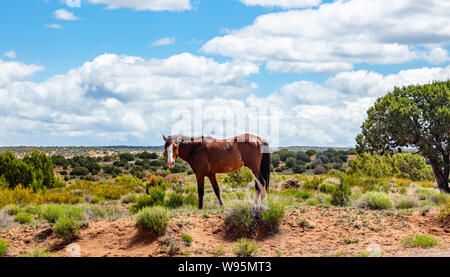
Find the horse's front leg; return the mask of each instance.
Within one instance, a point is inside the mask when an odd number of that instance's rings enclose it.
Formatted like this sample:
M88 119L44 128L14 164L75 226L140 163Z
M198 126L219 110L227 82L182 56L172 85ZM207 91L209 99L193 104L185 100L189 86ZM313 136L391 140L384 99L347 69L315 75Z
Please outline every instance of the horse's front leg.
M203 175L198 175L200 174L196 175L198 188L198 197L199 202L198 209L202 209L203 208L203 204L204 188L204 180L205 176Z

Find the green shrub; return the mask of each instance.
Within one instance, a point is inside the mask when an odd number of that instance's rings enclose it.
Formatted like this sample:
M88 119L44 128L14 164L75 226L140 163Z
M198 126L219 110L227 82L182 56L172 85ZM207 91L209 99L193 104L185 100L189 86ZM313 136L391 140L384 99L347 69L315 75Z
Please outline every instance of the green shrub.
M416 235L414 236L409 236L404 238L403 241L403 245L410 247L416 247L429 248L434 246L438 244L438 240L432 237L425 235Z
M299 226L303 228L307 228L312 229L314 228L314 224L313 226L306 218L301 218L297 219L299 220Z
M349 202L351 194L351 191L349 186L345 181L341 180L341 183L337 185L335 189L332 193L332 197L331 202L333 205L340 206L346 206Z
M307 180L306 181L303 186L304 189L309 190L314 190L318 189L319 186L322 180L322 178L318 177L314 177Z
M168 194L168 197L165 204L168 207L174 209L179 207L183 205L183 197L181 193L173 192L172 192Z
M104 199L98 196L95 196L91 198L89 202L92 204L96 204L102 201Z
M130 211L131 213L135 213L144 208L147 207L159 205L160 206L164 205L164 203L165 191L160 187L151 187L149 190L149 194L143 194L136 198L135 203L131 206Z
M7 214L11 216L15 216L16 215L22 211L22 208L17 205L11 204L6 206L1 210Z
M253 175L251 171L251 170L246 167L241 167L241 168L233 172L228 173L225 175L224 182L231 185L233 187L242 187L247 186L249 182L253 181Z
M36 245L33 251L29 253L23 255L20 257L52 257L51 253L45 248L41 248L41 246L37 245Z
M277 230L280 224L283 219L285 212L285 207L283 203L276 202L272 201L269 201L268 205L265 211L263 212L261 217L263 225L267 228L271 230Z
M136 216L136 222L137 226L145 230L149 231L155 235L162 235L165 233L168 223L170 219L170 215L168 211L165 207L157 206L152 207L147 207L141 210Z
M242 238L238 240L237 241L234 248L234 252L236 256L241 257L248 257L255 256L257 253L258 247L255 243L251 242L245 238Z
M189 246L193 241L193 240L192 236L188 235L189 234L182 233L180 236L180 237L183 241L185 244Z
M0 238L0 257L5 255L6 253L7 247L8 249L9 243L5 240Z
M162 205L164 204L165 192L163 188L161 187L153 187L148 190L148 193L152 200L152 206L155 205Z
M382 192L378 192L370 191L362 195L359 206L363 208L376 209L388 209L392 207L392 201L386 193Z
M315 198L310 198L306 200L305 200L304 204L307 206L315 206L319 205L319 200Z
M312 195L310 192L301 190L293 189L284 189L283 191L282 189L281 195L286 196L292 196L299 199L307 199L312 197Z
M130 194L125 195L121 198L121 202L125 204L131 203L135 202L137 197L136 194L132 193Z
M33 219L33 215L30 213L24 212L20 212L14 217L14 221L19 222L21 224L25 224L30 223Z
M332 194L336 188L336 185L332 183L328 182L325 182L321 184L320 183L319 190L324 193Z
M69 237L73 235L78 235L79 229L81 225L80 222L75 219L64 214L57 219L52 229L54 233L58 236L63 237Z
M103 218L106 214L106 210L100 206L96 205L91 205L93 206L89 206L89 209L88 207L87 212L89 219L94 219L94 220Z
M184 205L188 205L190 206L197 207L198 205L198 199L197 195L193 192L190 192L185 198L184 196L183 203Z
M427 165L425 158L419 155L410 153L399 153L392 155L373 155L369 153L365 153L357 156L350 164L349 173L364 176L368 176L377 178L384 177L395 177L414 180L414 181L433 180L433 175L431 166Z
M65 211L63 206L59 205L48 205L42 208L42 215L44 219L51 223L55 223L59 217L65 214Z
M244 236L248 237L253 235L256 231L255 228L257 224L255 219L255 215L257 212L256 208L246 201L242 201L244 202L239 202L232 206L226 215L225 220L225 224L228 228L228 230L231 230L234 236Z
M414 198L410 197L406 197L399 200L396 205L396 208L401 209L408 209L418 207L418 201Z

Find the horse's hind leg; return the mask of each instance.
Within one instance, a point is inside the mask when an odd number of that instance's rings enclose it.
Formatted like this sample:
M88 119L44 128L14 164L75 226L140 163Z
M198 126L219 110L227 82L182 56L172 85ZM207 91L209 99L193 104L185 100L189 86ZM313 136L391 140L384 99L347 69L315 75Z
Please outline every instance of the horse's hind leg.
M264 199L267 193L266 192L264 184L261 182L265 182L261 179L261 176L258 168L250 166L249 167L253 174L253 176L255 180L255 186L256 192L255 201L255 205L257 205L259 201L259 197L261 196L261 200Z
M220 205L223 205L223 201L220 194L220 189L218 185L217 179L216 178L216 174L208 176L208 177L211 183L215 193L219 201Z
M198 209L202 209L203 208L203 204L204 188L204 175L196 175L198 190L198 197L199 202Z

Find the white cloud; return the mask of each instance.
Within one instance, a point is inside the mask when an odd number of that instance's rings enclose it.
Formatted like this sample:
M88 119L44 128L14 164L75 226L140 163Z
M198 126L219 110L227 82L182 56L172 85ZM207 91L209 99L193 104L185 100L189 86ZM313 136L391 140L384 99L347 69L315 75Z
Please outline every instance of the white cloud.
M190 0L89 0L89 2L96 4L106 4L108 9L112 9L127 8L136 10L141 11L141 10L156 11L180 11L189 10L192 8Z
M293 8L302 8L318 6L322 1L323 0L238 0L248 6L255 6L272 7Z
M81 7L81 0L65 0L67 6L72 8Z
M206 43L202 48L202 52L237 58L266 62L266 69L274 71L299 73L306 72L336 72L350 70L354 64L362 63L375 64L399 64L418 59L425 59L433 63L439 60L445 53L439 48L424 51L418 50L432 43L444 45L450 43L450 18L448 14L450 7L450 2L446 0L432 0L420 1L400 0L395 2L388 0L349 0L323 4L316 9L294 10L267 14L257 17L251 25L232 31L228 34L216 37Z
M0 87L4 85L8 84L16 80L22 80L27 79L33 76L36 72L43 71L45 68L41 66L32 64L31 65L27 65L20 62L10 61L4 61L0 59Z
M13 50L11 50L9 51L5 53L4 52L4 56L5 56L11 59L15 59L17 56L16 52Z
M175 43L175 37L164 37L166 38L161 38L152 43L150 46L157 46L170 45Z
M248 95L257 85L244 79L248 76L258 73L258 66L249 62L237 61L220 63L208 58L184 53L164 59L144 59L137 57L104 54L62 75L56 75L42 82L23 81L44 68L36 65L26 65L22 63L0 61L0 113L0 142L5 145L80 145L140 144L145 145L161 144L160 134L169 134L173 130L191 125L192 120L187 113L202 104L204 119L204 134L213 134L219 138L224 130L223 118L234 120L265 118L272 116L258 113L257 107L273 107L273 115L279 115L281 145L294 145L347 146L354 145L354 139L366 115L366 111L378 97L398 86L427 83L433 80L446 80L450 78L450 66L405 70L388 75L363 70L342 72L321 83L309 81L299 81L286 84L268 96L260 97ZM247 132L245 126L237 132ZM258 134L258 129L250 131Z
M45 28L56 29L61 29L62 27L61 25L57 24L45 24L44 26Z
M0 96L0 142L7 144L55 144L59 145L70 144L114 144L136 140L146 143L143 139L159 137L159 130L170 129L171 115L172 111L192 104L194 99L202 99L212 101L220 96L231 98L240 97L255 88L256 84L246 81L245 77L258 72L258 66L248 62L232 62L218 63L211 59L185 53L164 59L155 59L145 60L139 57L121 56L110 54L104 54L62 75L56 75L40 83L16 80L30 77L32 73L42 69L35 66L16 63L0 63L0 70ZM17 75L20 68L22 73Z
M427 53L425 53L424 58L427 61L431 64L442 64L450 60L450 58L448 55L448 51L444 49L441 47L434 47Z
M78 20L80 19L71 12L64 9L59 9L55 11L54 10L53 16L57 19L61 20L65 20L70 21Z

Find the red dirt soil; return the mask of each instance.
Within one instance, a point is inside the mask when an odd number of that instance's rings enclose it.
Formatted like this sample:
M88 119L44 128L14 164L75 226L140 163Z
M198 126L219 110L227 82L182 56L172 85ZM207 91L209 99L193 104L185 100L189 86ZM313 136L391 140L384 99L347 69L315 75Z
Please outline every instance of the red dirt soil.
M450 256L450 225L436 220L437 210L433 209L424 214L419 210L414 210L412 214L395 212L389 216L386 211L375 211L348 209L306 207L288 210L278 233L255 239L258 246L258 256L274 256L278 251L284 256L323 256L332 255L351 256L365 250L369 244L377 244L381 246L383 256ZM53 235L48 224L26 228L18 226L0 232L1 237L11 242L6 256L16 256L31 252L37 244L47 247L54 255L67 256L74 253L65 249L69 243L79 244L81 257L114 257L123 256L140 257L169 255L169 246L160 243L170 238L181 247L174 255L207 256L233 256L234 241L226 237L223 228L223 214L210 214L205 219L202 213L187 215L179 214L171 220L164 236L155 238L138 230L132 217L118 219L113 221L104 220L91 222L81 230L77 239L67 242ZM426 249L405 247L402 243L403 237L418 234L427 234L438 239L440 244L432 248ZM193 237L191 246L184 245L179 237L183 232ZM315 228L302 228L298 218L305 218ZM344 238L360 241L346 244Z

